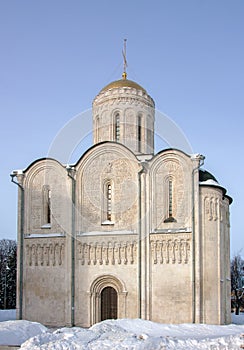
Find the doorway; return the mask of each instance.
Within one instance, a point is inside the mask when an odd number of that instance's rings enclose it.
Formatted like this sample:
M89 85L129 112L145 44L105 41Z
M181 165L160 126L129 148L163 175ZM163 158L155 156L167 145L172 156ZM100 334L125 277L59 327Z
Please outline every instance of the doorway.
M112 275L101 275L94 280L90 286L90 290L88 303L90 302L89 320L88 323L92 325L106 319L112 319L125 318L128 316L127 309L127 305L126 301L128 292L127 291L125 285L121 280L116 277Z
M117 319L117 311L118 300L117 291L112 287L106 287L102 290L101 295L101 321L108 319Z

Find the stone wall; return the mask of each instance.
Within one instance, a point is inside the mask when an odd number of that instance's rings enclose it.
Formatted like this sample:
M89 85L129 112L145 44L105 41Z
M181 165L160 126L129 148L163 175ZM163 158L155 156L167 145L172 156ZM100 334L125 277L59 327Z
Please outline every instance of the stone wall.
M100 294L103 287L111 286L116 290L118 297L118 318L138 318L138 248L137 235L123 234L116 235L112 234L106 235L98 235L94 237L90 236L79 237L77 241L76 289L76 309L75 314L76 324L87 327L101 320Z
M202 255L201 259L202 279L202 322L206 323L223 324L230 322L230 252L229 248L230 244L229 239L229 206L228 199L223 197L223 193L221 188L209 186L200 186L201 212L200 218L202 235L201 247Z
M66 261L65 238L33 238L25 239L24 256L24 274L23 278L24 284L23 313L23 319L35 321L51 326L60 326L68 323L66 309L69 298L68 294L70 290L69 285Z
M176 233L174 234L156 234L150 235L151 250L150 251L151 273L151 319L156 322L169 323L173 323L192 322L192 248L191 233Z

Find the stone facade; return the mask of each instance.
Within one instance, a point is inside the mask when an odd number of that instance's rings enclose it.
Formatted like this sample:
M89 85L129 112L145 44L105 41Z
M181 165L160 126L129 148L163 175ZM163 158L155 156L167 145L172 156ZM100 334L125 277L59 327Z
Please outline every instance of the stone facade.
M154 156L154 102L144 89L134 82L125 79L114 82L103 89L93 101L93 111L94 145L72 166L67 167L52 159L38 159L22 172L13 172L12 177L19 187L18 212L18 242L19 246L18 263L18 297L17 306L19 318L37 321L51 326L76 325L87 327L108 317L127 318L140 318L167 323L184 323L189 322L223 324L230 322L229 216L230 198L212 175L201 170L203 157L199 155L188 155L178 149L165 149Z

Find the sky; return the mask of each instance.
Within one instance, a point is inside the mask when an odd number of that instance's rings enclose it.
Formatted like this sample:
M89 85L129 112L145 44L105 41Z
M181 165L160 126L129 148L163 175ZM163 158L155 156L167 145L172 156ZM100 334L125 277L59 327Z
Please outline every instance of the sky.
M16 239L17 187L10 182L10 173L16 169L24 169L36 159L47 156L50 146L58 133L75 116L90 109L94 98L103 87L113 80L120 79L123 68L123 39L127 37L128 78L142 85L155 101L157 110L167 115L185 135L195 153L201 153L206 157L204 167L213 174L234 200L230 208L231 222L231 255L240 253L244 256L244 239L242 222L244 190L243 182L244 164L242 158L244 142L244 97L244 20L244 0L154 0L148 1L84 0L0 0L0 115L1 119L0 138L1 147L0 188L1 197L0 206L1 219L0 238ZM84 125L90 121L85 116Z

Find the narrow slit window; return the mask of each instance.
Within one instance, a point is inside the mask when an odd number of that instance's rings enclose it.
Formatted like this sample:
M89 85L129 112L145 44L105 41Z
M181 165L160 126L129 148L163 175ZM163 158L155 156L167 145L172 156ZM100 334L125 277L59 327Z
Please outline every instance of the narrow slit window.
M99 116L97 116L95 120L95 138L96 142L99 142L99 135L100 137L99 132Z
M119 114L116 114L115 119L115 140L117 143L120 139L120 118Z
M149 125L149 128L147 130L147 152L152 153L153 153L153 134L151 129Z
M169 203L169 209L168 207L169 213L169 217L172 217L173 215L173 204L172 200L173 202L172 186L172 180L169 180L168 187L169 185L168 189L169 199L168 197Z
M169 179L168 182L168 200L167 217L164 221L165 223L172 222L176 222L176 220L173 215L173 205L174 207L173 198L173 183L172 179Z
M107 186L107 218L106 218L107 220L111 221L112 213L112 187L110 183Z
M51 191L49 187L45 185L43 188L43 225L51 225Z
M138 139L138 152L141 152L141 147L142 131L142 117L140 116L138 116L138 123L137 127L138 131L137 129Z
M47 195L47 209L46 207L47 214L46 212L47 219L47 223L50 224L51 222L51 192L52 191L48 190Z

